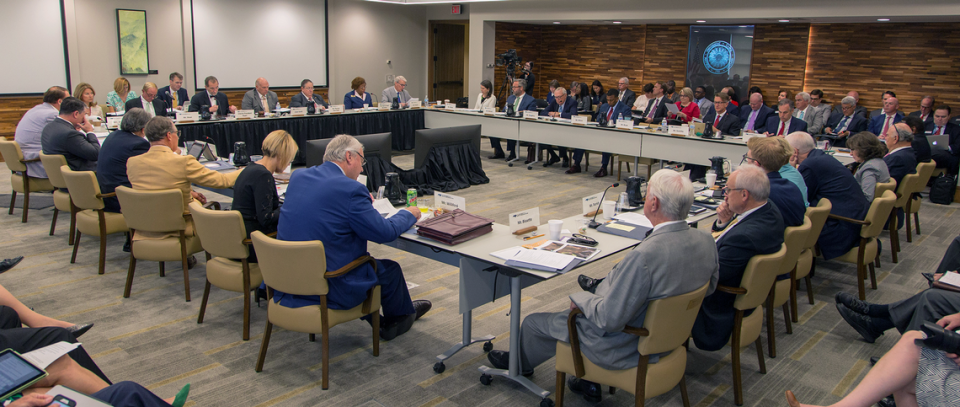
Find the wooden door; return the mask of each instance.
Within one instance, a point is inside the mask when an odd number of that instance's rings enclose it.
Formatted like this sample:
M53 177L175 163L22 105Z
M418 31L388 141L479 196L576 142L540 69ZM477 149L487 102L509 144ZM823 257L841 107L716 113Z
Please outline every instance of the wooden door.
M433 66L430 100L442 100L447 99L455 101L464 95L464 69L466 25L457 24L434 23L432 33L433 40L430 58Z

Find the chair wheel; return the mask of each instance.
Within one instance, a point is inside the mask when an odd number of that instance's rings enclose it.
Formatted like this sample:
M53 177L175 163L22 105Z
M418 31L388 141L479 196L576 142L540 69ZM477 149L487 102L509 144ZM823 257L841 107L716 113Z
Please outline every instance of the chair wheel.
M532 165L528 165L527 168L528 170L532 170L533 166L532 168Z
M508 165L508 167L513 167L514 164L511 162L509 162Z
M554 401L553 400L548 398L545 398L540 401L540 407L554 407L555 405Z
M490 385L492 381L492 376L486 374L482 374L480 378L480 382L484 385Z
M482 348L484 352L490 352L493 348L492 342L490 341L488 341L484 343Z
M434 372L438 374L443 373L445 370L445 366L443 362L437 362L433 367Z

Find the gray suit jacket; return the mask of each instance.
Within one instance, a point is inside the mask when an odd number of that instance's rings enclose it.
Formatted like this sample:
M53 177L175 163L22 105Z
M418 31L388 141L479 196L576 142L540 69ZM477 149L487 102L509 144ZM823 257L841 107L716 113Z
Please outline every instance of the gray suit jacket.
M392 103L394 97L398 97L398 93L394 87L395 86L391 86L385 89L384 89L381 96L380 103ZM405 88L402 92L402 99L401 103L409 103L411 96Z
M808 106L804 114L803 120L807 123L807 132L812 135L820 134L826 122L822 118L820 109L808 105ZM799 118L800 111L796 108L793 113L793 116Z
M259 93L254 89L246 92L242 100L241 109L246 110L263 111L264 107L261 102ZM279 98L276 93L269 90L266 96L269 111L274 111Z
M885 162L880 158L873 158L859 165L855 175L855 179L860 186L864 195L868 202L872 202L875 196L875 189L877 183L889 182L890 176L888 168Z
M818 114L820 117L822 125L820 128L820 133L825 128L829 120L832 113L832 106L828 104L822 102L818 108Z
M44 127L41 137L42 150L44 154L52 155L57 154L64 156L71 170L76 171L96 171L97 164L100 148L100 144L94 133L85 134L76 130L72 124L60 118L56 118Z
M622 332L625 326L642 327L648 303L653 300L690 292L699 288L709 281L708 295L714 291L719 277L719 269L717 245L709 234L690 227L685 223L674 223L655 230L623 259L598 286L595 294L586 291L573 293L570 298L584 314L578 321L582 352L593 362L607 369L627 369L637 366L638 356L638 337Z

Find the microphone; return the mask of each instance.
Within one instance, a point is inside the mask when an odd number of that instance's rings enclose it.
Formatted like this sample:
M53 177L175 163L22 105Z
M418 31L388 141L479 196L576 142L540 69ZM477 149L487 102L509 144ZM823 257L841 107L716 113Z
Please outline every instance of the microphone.
M603 200L608 189L612 187L617 187L621 184L618 182L616 182L606 188L603 193L600 200L600 205L596 211L594 216L592 220L588 224L589 228L595 229L601 225L601 223L595 221L597 215L601 209Z

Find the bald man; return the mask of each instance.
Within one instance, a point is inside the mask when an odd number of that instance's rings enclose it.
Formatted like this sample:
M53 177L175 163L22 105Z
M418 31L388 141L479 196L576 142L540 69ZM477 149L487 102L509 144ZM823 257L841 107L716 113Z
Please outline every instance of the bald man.
M882 114L871 119L868 126L868 131L877 135L880 141L885 141L886 137L893 129L895 124L901 122L905 116L902 113L898 112L899 104L897 97L889 96L884 100L883 105Z
M157 85L151 82L147 82L143 85L141 97L139 98L128 100L125 104L125 110L128 111L134 108L143 108L151 117L162 116L166 115L168 106L165 101L157 97L158 93Z
M258 113L269 113L274 111L275 107L278 102L278 98L276 93L269 90L269 84L267 80L261 77L255 81L255 88L245 93L241 105L241 109L246 110L253 110Z

